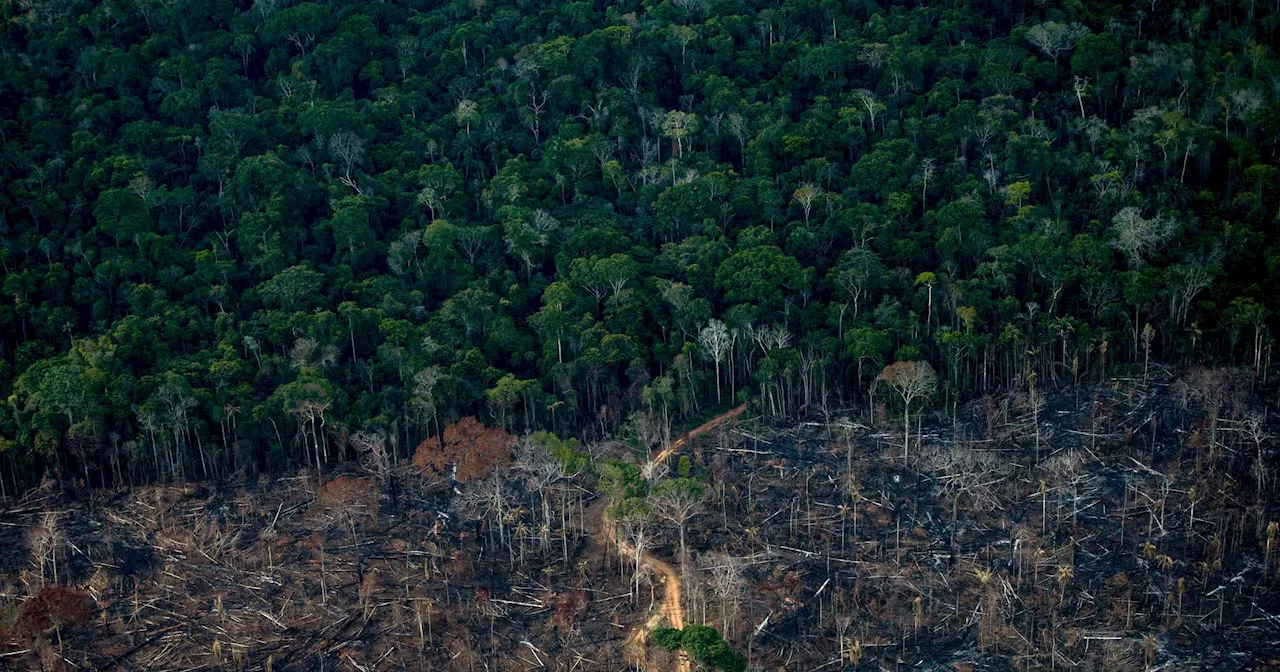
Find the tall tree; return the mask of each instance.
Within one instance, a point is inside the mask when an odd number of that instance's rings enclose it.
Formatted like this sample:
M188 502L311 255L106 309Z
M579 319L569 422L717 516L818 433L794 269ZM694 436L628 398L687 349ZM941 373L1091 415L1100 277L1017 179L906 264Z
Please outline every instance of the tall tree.
M937 385L937 376L930 363L919 361L901 361L888 365L880 374L877 380L885 383L900 396L904 404L904 446L903 459L907 458L911 441L910 418L911 402L934 393Z

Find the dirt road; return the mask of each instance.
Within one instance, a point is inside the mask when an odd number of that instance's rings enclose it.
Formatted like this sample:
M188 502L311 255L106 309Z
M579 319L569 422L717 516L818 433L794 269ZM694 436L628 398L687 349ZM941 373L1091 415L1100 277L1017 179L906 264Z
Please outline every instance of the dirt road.
M680 580L677 571L668 563L647 552L641 556L641 563L663 577L664 593L660 609L649 618L643 627L636 630L628 639L628 646L633 647L642 657L647 633L665 621L670 628L684 629L684 624ZM746 409L743 405L715 417L679 437L647 463L641 471L646 474L663 464L676 451L692 440L741 415ZM602 524L605 533L624 556L634 554L634 548L624 540L618 540L605 512ZM680 657L679 672L689 672L691 668L688 658Z

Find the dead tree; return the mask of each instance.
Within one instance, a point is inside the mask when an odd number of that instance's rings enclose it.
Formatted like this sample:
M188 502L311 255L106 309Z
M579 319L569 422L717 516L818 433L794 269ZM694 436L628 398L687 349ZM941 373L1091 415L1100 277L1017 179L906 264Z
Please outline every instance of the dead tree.
M46 511L41 517L40 521L30 528L27 533L27 541L33 563L37 566L42 587L46 581L45 566L51 563L54 583L58 583L57 556L58 548L62 545L64 538L59 521L60 516L58 512Z
M886 366L876 380L882 381L898 393L904 403L904 446L903 459L907 459L910 443L910 408L913 401L931 394L937 387L937 374L928 362L916 361L903 361Z
M464 518L477 521L491 519L498 534L498 544L508 546L509 556L514 561L514 551L510 545L507 524L512 521L512 511L517 508L517 501L508 483L508 475L504 470L498 470L483 478L465 483L454 499L452 508Z
M518 443L514 470L524 475L528 490L537 494L541 506L542 520L538 536L544 553L549 544L552 530L552 504L554 499L556 486L567 476L565 465L556 459L539 443L526 435Z
M655 515L678 526L680 555L682 563L686 553L685 531L687 522L699 513L707 494L705 486L700 482L691 478L676 478L659 483L653 490L650 500Z
M722 550L716 550L702 556L704 568L709 574L709 586L713 595L720 601L720 612L725 639L730 639L734 630L742 596L746 586L744 571L747 565L746 560Z
M485 475L495 468L505 466L510 463L512 450L517 438L501 429L488 429L474 417L468 416L446 427L442 439L428 438L418 446L413 459L414 463L429 476L438 477L449 475L458 482L465 482Z

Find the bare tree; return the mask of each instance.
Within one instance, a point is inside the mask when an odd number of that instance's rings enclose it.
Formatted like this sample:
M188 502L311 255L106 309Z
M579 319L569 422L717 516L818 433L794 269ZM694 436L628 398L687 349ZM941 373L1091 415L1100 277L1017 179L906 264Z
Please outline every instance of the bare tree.
M494 521L494 529L498 531L498 545L506 545L508 554L514 554L508 539L507 526L511 513L519 504L508 486L508 476L502 471L494 471L493 474L463 484L453 499L452 508L469 520L483 520L487 518Z
M173 435L175 452L190 447L192 422L190 412L198 406L198 401L177 384L170 382L160 387L155 394L163 410L162 422L168 426ZM208 475L207 463L202 444L197 437L197 446L203 474ZM181 464L181 453L179 453L179 464Z
M673 110L665 113L661 124L664 135L670 138L673 142L674 156L679 157L683 155L686 140L696 127L696 116L690 113L679 110Z
M749 123L745 117L738 113L730 113L728 116L728 124L729 132L738 140L740 148L740 154L745 156L745 145L750 135Z
M341 173L339 180L344 184L350 187L358 193L363 193L356 180L354 173L362 164L365 152L364 141L361 137L350 131L341 131L330 136L328 144L329 150L336 162Z
M1142 217L1138 208L1133 206L1127 206L1113 217L1113 227L1116 237L1114 246L1124 252L1129 259L1131 268L1136 270L1142 266L1145 256L1154 251L1174 234L1176 228L1174 222L1161 216L1149 219Z
M428 208L431 220L435 221L442 214L444 206L456 185L452 178L444 175L436 175L429 179L417 197L417 202Z
M550 538L552 514L551 503L554 497L552 490L554 486L567 477L565 465L551 455L543 445L526 435L520 439L517 445L517 452L513 467L515 471L524 475L529 489L538 494L542 512L542 523L539 533L539 538L544 549L549 544Z
M408 230L388 245L387 255L389 268L396 276L402 276L411 269L416 272L421 270L418 254L419 249L423 242L423 230Z
M937 388L937 374L929 362L917 361L905 361L887 365L876 380L884 382L897 392L904 402L904 449L903 458L907 459L910 443L910 406L914 400L929 395Z
M1225 134L1229 139L1229 119L1233 117L1246 124L1254 113L1266 103L1266 96L1255 88L1243 88L1232 92L1228 98L1222 99L1222 103L1228 113L1224 119L1224 128Z
M999 486L1011 470L1011 465L994 452L976 450L966 443L954 442L926 450L922 449L919 456L922 470L932 475L932 479L943 496L951 499L952 544L958 527L958 502L963 497L968 500L967 510L992 511L1001 506Z
M1262 506L1266 490L1266 485L1268 473L1267 465L1269 461L1264 445L1272 439L1272 434L1268 431L1267 418L1263 413L1251 412L1244 419L1244 433L1255 445L1254 473L1257 505Z
M253 4L253 9L259 13L260 18L264 21L272 16L278 9L283 0L255 0Z
M784 349L790 346L791 334L785 325L766 325L762 327L756 328L749 324L745 326L746 335L755 342L761 351L762 355L767 355L769 351L777 349Z
M588 149L596 159L602 170L607 163L614 158L617 150L617 144L613 141L604 137L597 137L587 144Z
M1083 96L1088 87L1088 77L1075 76L1073 85L1073 89L1077 97L1082 120L1084 120L1086 115L1083 100Z
M860 313L860 299L868 294L884 272L884 267L875 252L866 246L860 245L842 254L838 265L831 273L830 278L849 295L853 305L853 313L855 317Z
M435 419L437 407L435 392L441 377L440 368L434 364L414 373L414 384L412 390L413 395L409 401L409 407L414 411L413 416L425 427L429 421Z
M458 103L455 114L458 124L464 127L467 135L470 136L470 132L471 124L480 121L481 117L477 102L467 99L463 99Z
M922 195L922 217L927 211L927 189L930 181L936 173L936 160L932 158L924 158L921 163Z
M974 138L979 141L980 147L985 148L999 133L999 128L996 122L988 114L980 113L978 120L973 126L969 127L969 131L973 134Z
M409 36L405 36L396 43L396 59L403 83L407 78L407 73L413 69L419 61L420 55L420 45L415 37Z
M716 550L702 556L703 568L709 572L710 576L709 582L711 591L720 602L721 608L721 620L724 626L724 637L729 640L732 636L733 626L737 619L740 601L746 585L744 574L747 564L746 560L722 550Z
M470 264L474 265L476 256L483 249L486 236L487 238L489 227L467 226L469 227L459 227L456 236L456 242L460 251L467 257Z
M698 340L706 357L714 362L717 388L717 403L721 401L720 365L724 358L730 345L730 340L728 330L722 321L713 318L709 321L708 325L699 332Z
M865 89L858 89L853 92L854 97L865 109L871 125L871 128L874 132L876 119L878 114L886 109L885 105L881 102L872 91Z
M1051 58L1056 66L1060 53L1072 49L1090 32L1088 28L1078 23L1068 23L1053 21L1050 21L1030 27L1026 34L1027 40L1042 51L1045 55Z
M378 430L357 432L349 437L348 442L360 457L366 468L370 472L381 482L386 482L390 475L392 467L392 457L387 450L387 437L384 431Z
M889 49L889 45L878 42L865 43L861 46L856 58L858 62L868 66L872 70L877 71L883 66L887 57Z
M648 511L642 507L630 506L616 506L612 516L619 528L618 533L631 544L633 567L632 594L633 599L639 596L640 583L642 575L643 557L650 544L649 521Z
M685 12L687 16L695 13L701 10L703 6L703 0L673 0L673 4Z
M641 84L645 73L649 68L647 63L642 59L637 59L629 64L627 69L622 78L622 83L633 102L638 100L641 89Z
M540 92L535 88L531 88L529 102L526 107L522 112L526 126L532 133L536 142L540 140L541 117L546 111L548 96L546 92Z
M42 514L40 521L27 530L26 541L32 557L32 562L37 566L42 586L45 581L45 565L52 564L53 583L58 583L57 560L57 550L65 540L59 521L61 513L53 511L47 511Z
M705 486L700 482L691 478L676 478L661 482L652 490L650 501L654 514L678 527L679 537L680 559L683 567L687 551L686 542L686 523L700 512L707 495Z
M154 195L154 185L151 179L143 173L140 173L130 180L128 187L130 191L141 200L147 208L150 208L153 195Z
M651 453L655 446L664 445L670 441L671 435L671 426L667 416L660 410L652 409L648 412L638 411L631 413L627 420L634 429L637 437L646 450ZM658 474L656 463L647 463L642 470L642 474L646 480L652 482L657 480Z

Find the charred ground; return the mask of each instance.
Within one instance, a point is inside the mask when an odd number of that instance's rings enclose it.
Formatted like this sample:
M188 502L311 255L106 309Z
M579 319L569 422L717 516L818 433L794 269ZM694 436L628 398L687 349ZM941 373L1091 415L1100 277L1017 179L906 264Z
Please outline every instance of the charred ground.
M1274 391L1239 370L1197 370L1118 379L1077 393L1044 395L1032 388L979 400L915 425L905 459L900 414L879 407L872 423L851 421L849 412L776 427L751 413L690 443L646 482L689 477L704 484L706 492L686 526L688 554L680 557L677 526L653 515L627 517L620 533L681 570L686 622L713 625L759 669L1053 668L1112 669L1255 669L1268 667L1280 636L1280 534L1272 485L1275 424L1267 414ZM636 445L605 444L577 453L588 466L573 471L525 439L511 464L459 484L407 466L373 477L360 473L300 477L248 487L154 487L108 493L33 492L4 512L5 665L118 669L630 669L669 669L675 662L653 646L640 658L625 645L662 593L656 581L606 542L599 526L612 499L605 467L643 460Z

